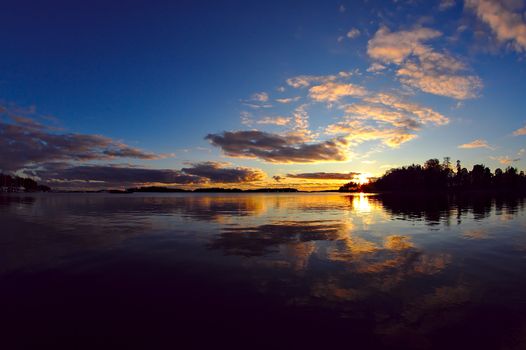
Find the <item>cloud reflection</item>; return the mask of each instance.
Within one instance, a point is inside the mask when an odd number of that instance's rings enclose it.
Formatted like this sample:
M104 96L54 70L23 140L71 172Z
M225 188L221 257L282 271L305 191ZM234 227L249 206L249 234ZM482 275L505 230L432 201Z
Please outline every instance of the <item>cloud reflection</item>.
M367 323L382 340L394 344L409 339L420 339L424 345L448 321L464 322L469 315L469 306L500 292L522 276L523 264L520 233L524 226L516 217L524 210L524 200L515 198L435 199L395 198L362 195L326 194L154 194L112 195L58 194L22 196L0 196L0 217L8 233L0 236L0 244L8 248L1 258L0 277L15 272L63 268L70 271L114 264L126 267L128 261L146 261L169 281L175 268L183 268L189 279L210 277L213 265L243 280L243 285L253 289L260 300L280 300L284 306L335 313L338 319ZM480 224L491 234L484 240L464 238L478 238ZM222 302L219 296L204 294L215 302ZM201 274L193 276L193 267L200 270ZM508 230L502 231L502 225L510 225ZM489 308L487 314L495 314Z

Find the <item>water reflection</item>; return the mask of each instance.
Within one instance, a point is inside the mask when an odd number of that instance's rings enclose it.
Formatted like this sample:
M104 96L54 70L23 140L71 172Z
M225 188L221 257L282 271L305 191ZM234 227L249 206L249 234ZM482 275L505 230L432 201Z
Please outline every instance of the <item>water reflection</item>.
M117 303L122 309L104 300L92 307L96 310L103 308L126 315L129 309L145 304L141 317L160 318L167 323L195 319L227 319L242 326L247 319L273 320L278 324L286 320L323 319L326 324L350 329L365 340L376 339L378 346L444 348L454 339L474 345L468 336L494 324L492 332L483 333L475 343L488 348L520 348L526 320L526 283L522 277L526 267L526 225L524 197L436 197L323 194L144 194L122 195L96 194L36 194L0 196L0 219L2 223L0 264L1 300L14 300L28 305L25 312L1 302L6 308L5 317L33 317L31 307L41 308L45 305L66 305L57 314L75 317L68 313L75 300L62 297L102 295L111 300L127 295L129 300ZM456 336L443 336L446 329Z
M449 224L451 219L455 218L460 225L462 218L471 218L477 220L482 220L488 217L493 213L497 215L507 214L511 216L519 211L524 211L524 197L518 196L492 196L471 194L473 195L458 195L454 196L438 195L429 196L413 195L383 195L378 197L381 202L384 209L392 216L404 220L416 220L421 219L425 221L430 225L437 224L441 222Z

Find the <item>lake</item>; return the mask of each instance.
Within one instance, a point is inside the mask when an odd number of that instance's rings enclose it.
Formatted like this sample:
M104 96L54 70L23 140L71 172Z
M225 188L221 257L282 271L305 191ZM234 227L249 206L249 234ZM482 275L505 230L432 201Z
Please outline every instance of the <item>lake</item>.
M430 197L328 193L228 194L185 193L177 194L43 194L0 195L0 318L5 348L30 348L47 345L82 348L143 346L148 349L162 344L172 348L200 347L210 343L232 347L322 346L344 344L346 348L450 349L455 348L526 349L526 214L524 197Z

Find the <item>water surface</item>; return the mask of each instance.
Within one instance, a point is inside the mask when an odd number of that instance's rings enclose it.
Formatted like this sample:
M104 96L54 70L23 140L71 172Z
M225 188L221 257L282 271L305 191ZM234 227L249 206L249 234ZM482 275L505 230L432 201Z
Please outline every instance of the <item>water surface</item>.
M24 194L0 196L0 299L2 330L16 339L15 346L51 344L77 347L95 343L116 346L170 344L175 348L185 342L197 345L213 341L230 345L323 344L347 342L347 347L439 349L454 348L526 349L526 214L523 198L456 198L436 197L432 198L334 194L133 194Z

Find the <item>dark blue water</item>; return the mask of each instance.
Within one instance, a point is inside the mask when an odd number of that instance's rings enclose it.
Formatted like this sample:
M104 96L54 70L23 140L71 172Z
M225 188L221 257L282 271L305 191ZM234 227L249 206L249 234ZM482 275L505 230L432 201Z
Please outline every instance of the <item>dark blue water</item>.
M496 197L407 197L330 194L19 194L0 197L0 314L2 342L6 349L47 347L82 348L157 348L160 344L169 348L216 347L323 347L341 345L348 348L455 349L526 349L526 214L524 198Z

